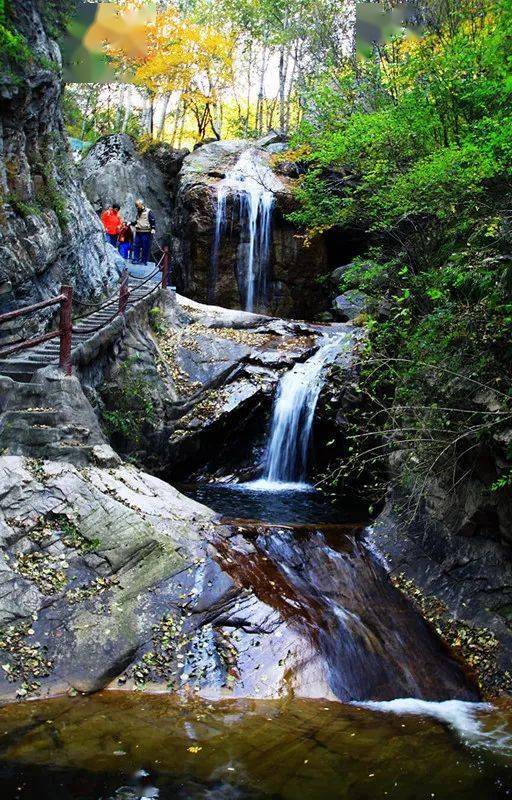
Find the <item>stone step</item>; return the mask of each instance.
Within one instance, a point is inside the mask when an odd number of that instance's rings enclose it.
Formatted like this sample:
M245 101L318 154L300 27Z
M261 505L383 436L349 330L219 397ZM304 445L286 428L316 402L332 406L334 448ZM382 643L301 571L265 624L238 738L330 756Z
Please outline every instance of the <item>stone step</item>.
M22 420L28 425L41 424L53 427L53 426L57 425L61 415L59 411L34 408L33 410L27 409L10 409L5 412L5 419L6 423L12 423L16 420Z
M68 442L59 442L61 443L51 445L48 449L49 453L47 457L53 460L61 460L70 461L77 466L85 466L90 463L93 455L93 446L76 443L72 444Z
M61 438L63 442L66 441L69 445L72 440L78 441L80 445L86 443L91 434L91 430L84 426L79 426L71 424L65 424L60 427Z
M41 365L31 361L29 366L12 361L13 362L0 362L0 374L9 377L13 380L22 383L28 383L31 381L34 374Z
M26 351L19 357L0 359L0 374L8 377L20 384L30 383L36 371L44 366L58 363L60 348L59 340L55 339ZM77 322L72 341L72 350L90 339L95 334L86 332L95 327L102 328L112 320L117 309L118 298L114 298L111 304L95 312ZM154 280L142 286L137 278L131 278L129 283L130 291L129 301L132 306L147 295L154 288L160 283L158 274Z
M61 441L61 433L59 429L54 427L49 427L39 428L33 425L31 426L22 420L6 423L3 427L0 433L0 442L3 447L8 447L12 441L20 445L27 445L30 447L35 447L53 444Z

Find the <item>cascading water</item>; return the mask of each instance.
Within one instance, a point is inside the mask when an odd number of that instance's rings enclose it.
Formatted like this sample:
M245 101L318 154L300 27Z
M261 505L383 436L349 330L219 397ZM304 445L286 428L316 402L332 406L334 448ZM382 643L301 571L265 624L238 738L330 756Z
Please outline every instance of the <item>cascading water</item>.
M214 235L210 271L207 296L209 305L215 302L216 287L217 283L220 247L221 239L225 232L227 219L226 216L226 204L228 193L227 188L223 185L219 185L217 193L217 206Z
M280 382L274 406L269 443L266 454L265 473L262 479L253 483L252 487L263 489L306 488L308 457L316 408L323 383L322 374L326 366L334 361L348 335L342 334L325 342L312 358L303 363L299 363L283 376Z
M217 185L217 209L212 250L210 276L208 294L209 302L214 302L218 271L221 240L227 230L227 197L232 195L238 204L241 239L238 249L236 268L238 284L243 305L246 311L254 311L255 307L265 307L268 300L268 278L272 233L273 210L275 202L274 192L282 188L280 183L268 165L255 156L254 150L250 149L242 154L234 167Z

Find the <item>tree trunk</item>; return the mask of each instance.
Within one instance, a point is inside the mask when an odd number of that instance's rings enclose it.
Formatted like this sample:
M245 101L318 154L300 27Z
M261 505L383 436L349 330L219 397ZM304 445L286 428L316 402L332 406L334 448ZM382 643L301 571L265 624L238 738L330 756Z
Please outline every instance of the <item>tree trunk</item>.
M181 97L178 101L174 114L174 121L172 133L170 143L173 148L175 145L181 113Z
M154 137L154 96L152 93L150 97L149 114L149 134L151 139L155 138Z
M183 108L179 133L178 138L178 149L181 149L182 145L184 131L187 109L186 103L183 103Z
M281 45L279 56L279 69L278 73L279 77L279 128L281 133L285 132L286 121L285 106L285 98L286 100L285 87L286 76L285 67L285 52L286 50L285 45Z
M128 84L126 98L124 106L124 112L123 119L121 127L121 132L125 134L127 127L131 112L132 100L132 87Z
M265 43L263 46L261 62L260 77L257 105L256 114L256 124L259 135L263 134L263 117L264 95L264 84L266 72L268 64L268 50Z
M247 105L246 109L245 128L245 135L247 135L249 130L250 118L250 102L252 86L251 78L252 70L252 59L253 51L252 40L249 46L249 57L247 82L247 96L246 101Z
M161 117L157 131L157 135L156 136L157 140L162 140L163 135L166 121L168 108L171 96L170 92L166 94L163 99L163 104Z
M300 41L295 44L295 50L293 58L293 62L288 91L286 106L286 131L289 131L290 127L291 104L293 93L295 86L295 76L297 68L297 65L301 56L301 43Z

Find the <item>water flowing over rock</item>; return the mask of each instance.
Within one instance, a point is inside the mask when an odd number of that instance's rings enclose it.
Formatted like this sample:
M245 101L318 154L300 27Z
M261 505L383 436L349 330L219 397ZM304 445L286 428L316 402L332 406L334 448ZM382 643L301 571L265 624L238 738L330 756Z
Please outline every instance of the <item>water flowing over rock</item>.
M312 697L383 700L410 695L425 699L474 699L478 696L470 681L430 629L389 582L386 574L354 534L338 532L332 542L321 530L218 525L211 511L188 499L165 483L125 464L106 470L92 466L79 470L67 464L0 457L0 542L1 572L0 695L4 698L59 694L68 689L88 693L104 687L191 691L206 697Z
M272 301L269 290L270 249L272 236L273 212L275 201L274 192L281 191L282 185L268 165L256 157L256 151L250 149L243 152L233 168L217 185L217 205L212 256L212 263L208 294L209 302L216 302L216 287L222 236L226 234L227 230L234 227L234 219L228 220L227 213L227 203L229 196L233 200L231 210L233 217L238 210L241 242L238 246L236 273L242 304L246 311L253 311L257 308L265 310Z
M20 75L4 75L0 113L0 189L3 205L0 221L0 311L8 310L19 304L28 304L57 293L61 283L72 283L78 298L88 299L103 292L105 287L117 280L118 273L109 250L105 245L102 227L81 187L62 131L63 127L60 105L61 87L61 58L58 46L46 34L38 4L33 0L13 0L11 7L18 26L35 56L19 68ZM33 318L26 328L35 332L37 325Z
M327 269L328 255L325 241L319 236L307 247L285 216L295 208L293 193L294 179L278 173L278 168L273 167L272 153L275 143L271 137L268 141L253 142L240 140L214 142L202 146L185 158L179 177L173 219L173 259L177 286L181 293L201 302L213 302L228 308L247 308L283 316L311 318L327 303L327 290L314 279Z
M353 344L349 333L343 332L325 337L316 354L305 362L297 364L283 376L279 384L273 414L263 480L258 482L260 488L266 485L270 488L279 488L279 484L305 484L307 479L308 456L310 447L312 430L317 404L323 386L322 374L343 348Z

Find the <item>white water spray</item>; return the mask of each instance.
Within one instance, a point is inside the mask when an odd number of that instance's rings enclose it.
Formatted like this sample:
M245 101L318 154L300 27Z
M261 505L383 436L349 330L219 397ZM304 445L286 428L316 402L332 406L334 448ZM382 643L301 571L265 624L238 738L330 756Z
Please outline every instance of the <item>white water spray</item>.
M498 709L494 709L492 705L485 703L473 703L456 700L437 702L426 701L413 698L407 698L388 701L377 701L357 702L352 704L377 712L431 717L445 723L455 731L466 745L512 754L512 736L506 715L501 715Z
M255 306L265 306L268 299L268 275L270 260L273 209L275 202L274 192L282 188L280 183L268 165L255 157L254 150L250 149L242 154L233 168L217 185L217 208L215 224L208 295L209 302L215 302L215 292L218 273L219 258L221 241L227 230L227 199L231 194L238 202L241 239L238 249L237 264L237 278L241 296L245 311L254 311Z
M217 192L217 207L210 270L207 299L209 304L214 304L218 274L218 269L221 239L225 232L226 228L226 204L228 193L228 188L220 183Z

